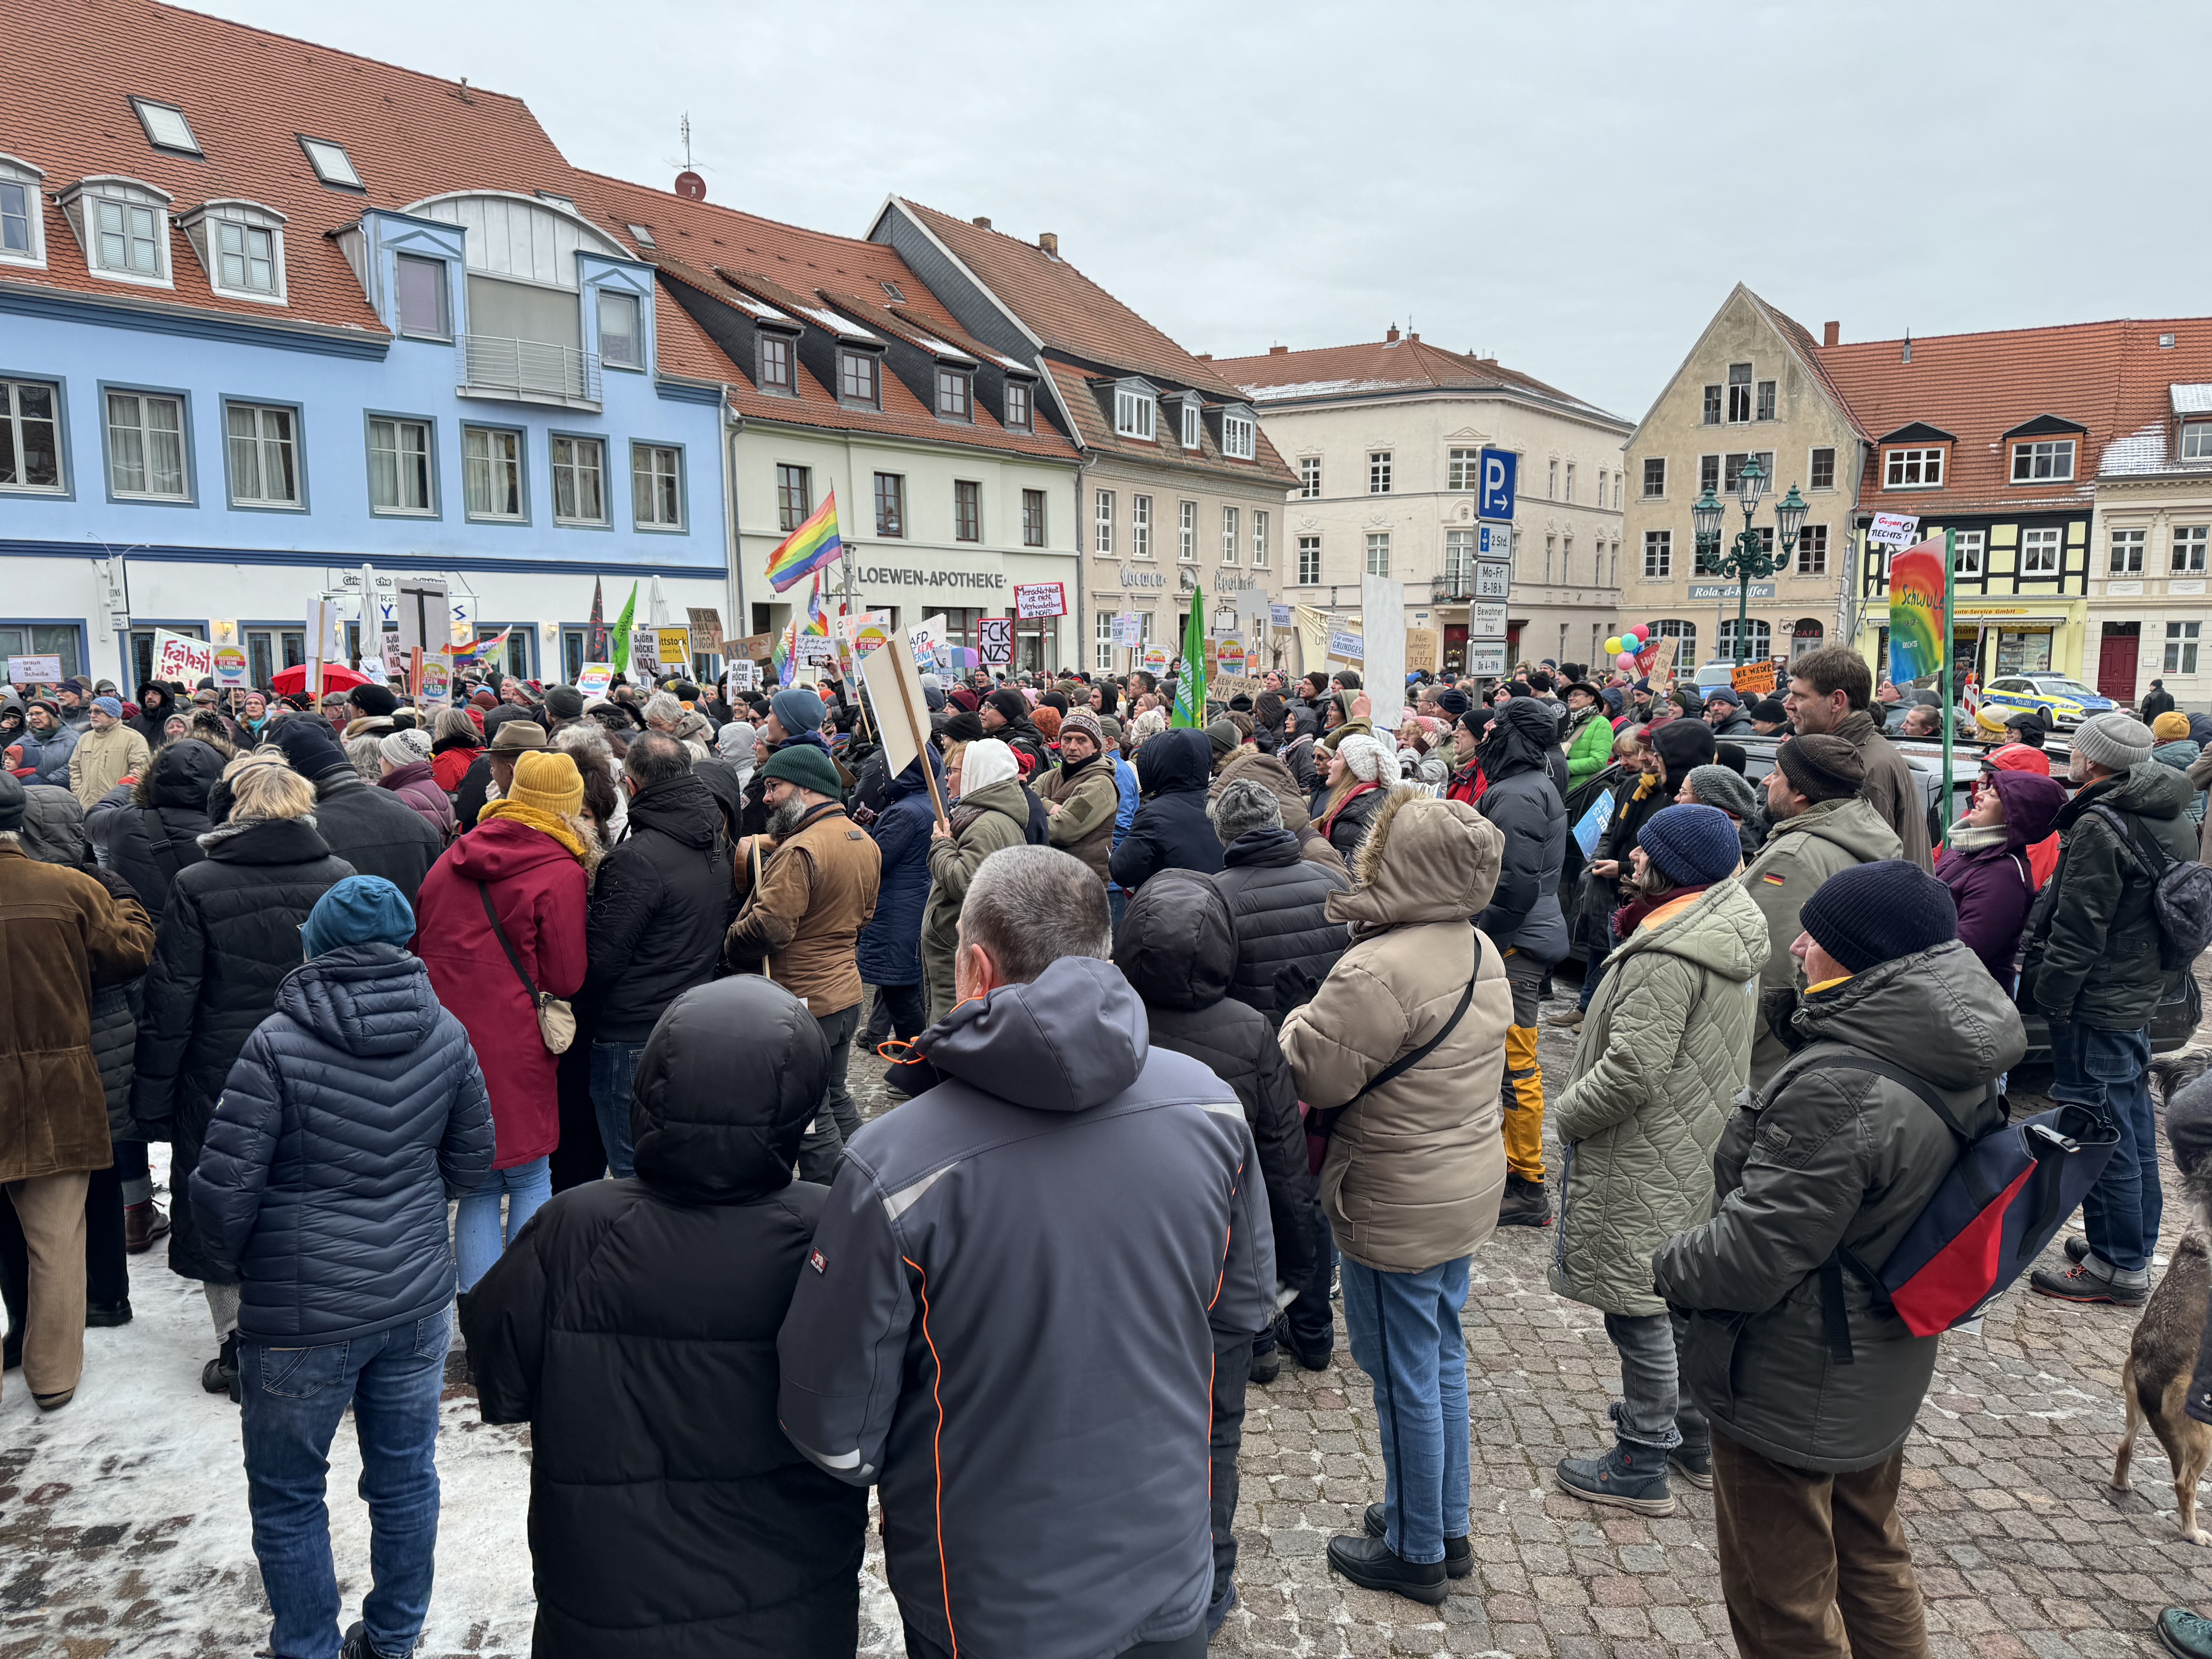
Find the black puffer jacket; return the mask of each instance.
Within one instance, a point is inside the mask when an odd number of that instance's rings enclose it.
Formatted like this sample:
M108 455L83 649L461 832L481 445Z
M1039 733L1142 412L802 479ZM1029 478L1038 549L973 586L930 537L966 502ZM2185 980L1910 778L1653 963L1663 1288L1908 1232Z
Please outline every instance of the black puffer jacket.
M453 1295L456 1270L447 1233L447 1197L477 1186L490 1168L494 1136L484 1081L465 1029L437 1000L422 962L396 945L373 943L338 946L298 967L277 989L275 1011L256 1028L230 1070L189 1184L190 1206L207 1255L225 1278L241 1281L240 1338L279 1347L337 1343L441 1313Z
M412 908L416 903L422 878L445 849L444 836L394 793L368 784L353 767L325 721L305 718L283 720L273 727L270 741L283 750L293 769L314 782L317 796L315 823L331 851L362 873L380 876L395 884Z
M1352 883L1343 869L1303 858L1297 837L1281 827L1253 830L1224 848L1224 869L1212 878L1226 903L1234 932L1237 961L1229 995L1268 1017L1271 1027L1279 1029L1284 1006L1279 1000L1278 977L1288 971L1291 979L1282 988L1296 998L1307 978L1316 988L1349 944L1348 928L1327 918L1324 907L1330 893L1349 891Z
M164 741L164 729L167 717L178 706L169 688L160 682L146 682L139 684L134 699L141 713L125 723L144 738L150 752L158 752Z
M713 978L734 908L731 851L718 802L696 776L688 774L649 787L629 800L629 834L600 865L590 901L586 934L589 966L583 994L596 1007L598 1041L642 1042L665 1009L681 994Z
M1185 869L1209 874L1223 868L1221 845L1206 811L1212 759L1211 744L1203 732L1181 727L1155 735L1139 750L1135 763L1142 800L1127 834L1112 853L1109 867L1114 882L1133 894L1151 875L1165 869Z
M147 1138L173 1143L173 1183L186 1177L198 1161L206 1128L231 1067L251 1033L274 1009L278 986L301 961L301 927L323 891L356 870L332 854L311 819L264 819L226 824L202 837L203 861L181 872L173 884L144 985L132 1094L132 1115ZM188 1203L173 1206L169 1259L173 1270L186 1277L229 1284L235 1277L205 1252Z
M848 1659L855 1645L866 1495L807 1463L779 1428L777 1337L828 1192L791 1178L799 1142L820 1100L829 1055L806 1005L777 985L749 975L720 981L680 997L657 1025L641 1058L632 1108L637 1176L590 1183L556 1196L461 1303L461 1321L485 1421L532 1424L531 1536L538 1604L534 1651L541 1659Z
M142 1138L131 1113L131 1098L135 1067L137 1014L131 998L137 981L127 986L94 987L89 1005L91 1049L100 1079L111 1140L133 1140Z
M1717 1211L1711 1220L1667 1242L1654 1258L1655 1287L1668 1304L1692 1316L1681 1359L1682 1383L1719 1432L1767 1458L1798 1468L1846 1473L1881 1464L1905 1442L1933 1374L1940 1338L1918 1338L1856 1273L1843 1273L1843 1303L1853 1356L1844 1364L1834 1356L1824 1314L1820 1269L1841 1244L1877 1272L1955 1163L1959 1143L1926 1104L1900 1083L1866 1073L1815 1066L1814 1061L1847 1062L1853 1049L1906 1069L1932 1086L1970 1133L1987 1133L2002 1120L1990 1081L2021 1059L2027 1043L2017 1011L1968 948L1956 940L1876 966L1797 1002L1788 1039L1800 1047L1757 1098L1733 1113L1714 1156Z
M1553 785L1547 762L1558 753L1547 730L1553 722L1540 704L1516 697L1504 706L1479 750L1489 783L1475 809L1504 833L1505 840L1498 884L1489 904L1474 920L1502 952L1511 949L1548 965L1566 957L1570 942L1558 896L1568 828L1563 795Z
M159 926L175 876L203 858L197 839L214 827L207 811L207 796L226 764L224 757L210 744L186 738L160 750L127 800L113 805L101 803L89 815L87 825L104 865L128 880L151 919Z
M95 860L93 846L87 831L84 809L66 787L27 781L24 785L27 810L18 829L25 855L38 861L82 869L89 867Z
M1322 1228L1297 1106L1297 1085L1266 1018L1230 995L1238 956L1227 905L1212 881L1188 871L1165 872L1130 900L1115 943L1114 963L1143 1000L1152 1045L1196 1059L1236 1091L1257 1147L1274 1236L1278 1278L1285 1284L1303 1284L1314 1267Z

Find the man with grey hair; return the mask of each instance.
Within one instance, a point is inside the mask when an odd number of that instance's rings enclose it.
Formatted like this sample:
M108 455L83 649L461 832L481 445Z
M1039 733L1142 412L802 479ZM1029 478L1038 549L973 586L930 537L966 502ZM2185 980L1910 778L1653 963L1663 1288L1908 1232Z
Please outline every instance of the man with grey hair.
M673 733L685 712L680 701L667 691L658 691L647 698L643 707L642 714L648 730Z
M955 1010L916 1041L915 1064L934 1081L916 1101L864 1127L839 1168L781 1334L780 1423L796 1447L840 1480L883 1487L887 1571L915 1659L969 1650L1044 1659L1201 1659L1214 1572L1207 1498L1213 1353L1266 1326L1275 1294L1273 1243L1254 1141L1233 1091L1198 1060L1149 1045L1144 1004L1109 961L1104 886L1085 864L1049 847L1021 845L993 853L973 875L957 926Z

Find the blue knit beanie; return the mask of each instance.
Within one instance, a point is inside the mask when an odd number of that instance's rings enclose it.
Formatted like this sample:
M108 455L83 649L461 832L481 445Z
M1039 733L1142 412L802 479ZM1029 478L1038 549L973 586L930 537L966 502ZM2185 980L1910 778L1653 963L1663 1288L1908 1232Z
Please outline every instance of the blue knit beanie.
M1801 927L1837 963L1853 974L1958 939L1956 908L1949 887L1908 860L1887 860L1851 866L1826 879L1802 905Z
M816 694L804 687L790 687L776 692L770 699L771 711L788 737L818 732L824 718L823 704Z
M381 877L355 875L337 882L320 896L301 930L303 954L309 959L343 945L377 941L405 947L416 931L415 916L404 895L393 884Z
M1731 876L1741 860L1741 846L1736 826L1724 812L1704 805L1680 805L1666 807L1648 819L1638 832L1638 842L1653 865L1674 884L1684 886L1711 885Z

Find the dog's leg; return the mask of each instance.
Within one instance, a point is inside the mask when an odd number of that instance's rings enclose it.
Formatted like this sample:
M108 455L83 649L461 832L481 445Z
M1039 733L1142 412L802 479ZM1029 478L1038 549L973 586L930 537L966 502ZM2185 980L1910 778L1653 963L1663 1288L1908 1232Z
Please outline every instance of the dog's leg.
M2167 1454L2173 1477L2173 1487L2177 1498L2179 1530L2186 1540L2201 1545L2212 1543L2212 1535L2197 1525L2196 1493L2212 1449L2212 1428L2186 1416L2185 1407L2191 1380L2187 1375L2175 1376L2160 1395L2156 1413L2149 1416L2150 1426Z
M2110 1485L2114 1491L2125 1492L2130 1489L2130 1470L2135 1439L2144 1419L2137 1397L2134 1364L2131 1357L2124 1363L2122 1376L2122 1390L2125 1410L2125 1429L2118 1448Z

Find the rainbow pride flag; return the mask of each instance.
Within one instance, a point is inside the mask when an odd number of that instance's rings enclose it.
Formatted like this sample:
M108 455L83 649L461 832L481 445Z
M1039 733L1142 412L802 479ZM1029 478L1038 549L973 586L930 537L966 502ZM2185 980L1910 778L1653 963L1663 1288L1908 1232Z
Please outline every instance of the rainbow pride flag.
M833 489L817 510L794 529L772 554L766 570L774 590L782 592L842 556L843 545L839 534Z
M483 665L485 662L502 658L511 628L491 636L479 636L466 645L453 647L452 653L453 665L456 668Z

